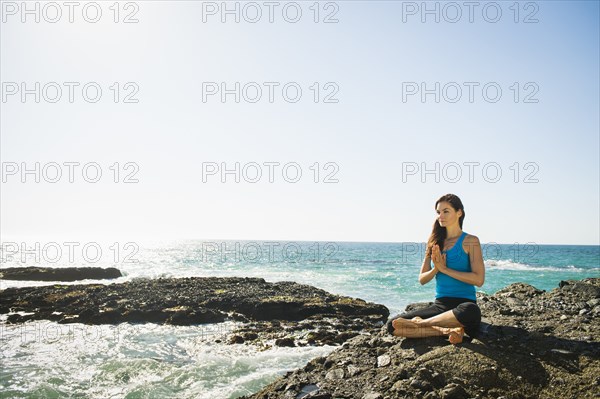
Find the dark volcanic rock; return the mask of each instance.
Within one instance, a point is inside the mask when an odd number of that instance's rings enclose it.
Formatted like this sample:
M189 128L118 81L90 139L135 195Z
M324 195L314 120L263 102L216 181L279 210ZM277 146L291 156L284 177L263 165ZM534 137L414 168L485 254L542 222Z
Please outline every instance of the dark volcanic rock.
M299 328L296 322L309 318L314 321L333 318L324 325L349 325L348 330L357 325L373 327L376 322L383 323L390 314L385 306L366 302L360 299L338 296L311 286L290 282L269 283L260 278L211 278L198 278L141 279L119 284L60 285L36 287L12 288L0 291L0 314L23 312L34 312L28 315L10 314L7 322L14 323L29 320L49 319L63 323L80 322L90 324L102 324L126 322L150 322L183 325L220 322L230 317L237 320L269 321L275 323L276 319L291 322L285 325L291 330ZM270 332L281 333L285 327L272 323ZM245 327L244 333L269 333L267 328L257 331ZM350 322L345 319L356 318L357 322ZM356 330L351 336L358 334Z
M287 337L289 338L282 338L276 339L275 344L277 346L282 346L293 347L295 346L293 338Z
M49 281L75 281L89 279L97 280L102 279L114 279L122 276L121 272L115 268L83 267L54 268L44 267L16 267L14 268L4 268L0 269L0 279L9 280Z
M243 398L291 398L310 397L305 387L311 387L311 394L325 394L333 398L449 398L463 399L530 398L598 398L600 383L600 326L597 310L600 305L600 278L594 278L578 281L563 281L558 288L548 292L520 283L511 285L492 295L478 294L484 322L478 337L453 346L443 337L409 339L390 336L384 327L372 333L362 333L348 340L340 347L326 357L314 359L301 369L289 373L270 384L257 393Z

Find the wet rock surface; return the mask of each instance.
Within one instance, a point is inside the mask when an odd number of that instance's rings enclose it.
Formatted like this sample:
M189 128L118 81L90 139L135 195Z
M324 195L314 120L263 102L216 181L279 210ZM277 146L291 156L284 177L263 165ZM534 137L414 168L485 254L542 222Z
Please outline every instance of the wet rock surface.
M114 268L84 267L52 268L48 267L16 267L12 268L0 268L0 279L8 280L33 281L69 281L67 282L89 279L95 280L104 279L112 279L122 277L121 273L118 269Z
M600 398L600 278L577 281L563 281L558 288L546 292L524 283L513 284L492 295L478 294L478 302L482 311L483 321L479 336L454 346L443 337L412 339L391 336L381 327L372 332L361 332L343 343L340 347L327 356L313 359L301 369L289 372L253 395L241 398L351 398L366 399L411 398L441 399L496 398L514 399L529 398ZM422 306L414 303L411 308Z
M293 321L282 320L262 321L249 321L231 333L229 339L230 343L245 343L259 346L263 349L268 349L274 346L285 346L292 347L316 345L340 345L349 339L363 333L377 333L384 320L377 314L367 315L345 314L339 313L335 315L315 314L303 320Z
M0 291L0 314L8 314L7 323L18 323L30 320L51 320L61 323L114 324L123 322L142 323L147 322L180 325L189 325L220 322L230 320L245 322L242 327L230 334L227 342L232 344L251 343L261 344L272 339L277 346L291 346L340 343L358 334L363 330L374 331L389 317L389 311L385 306L347 297L335 295L311 286L292 282L282 282L270 283L260 278L206 278L179 278L141 279L119 284L57 285L36 287L10 288Z

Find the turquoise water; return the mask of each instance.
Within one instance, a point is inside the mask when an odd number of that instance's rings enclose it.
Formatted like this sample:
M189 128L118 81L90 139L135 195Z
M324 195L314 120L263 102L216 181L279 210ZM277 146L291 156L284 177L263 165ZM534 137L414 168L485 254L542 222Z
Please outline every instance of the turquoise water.
M337 294L356 297L386 305L393 312L400 311L410 302L432 299L435 290L434 281L422 287L417 280L425 249L425 243L361 243L245 241L187 241L178 245L166 248L159 245L139 252L140 265L153 264L152 269L139 270L139 264L124 269L132 277L162 271L162 275L171 276L190 275L245 276L261 277L268 281L290 280L313 285ZM486 282L478 290L491 294L513 282L526 282L546 291L556 287L561 280L600 276L600 246L517 244L504 244L486 243L481 246L486 268Z
M48 322L35 322L17 326L0 324L1 369L0 374L0 398L73 397L94 398L233 398L259 389L285 372L303 366L309 359L329 353L334 347L275 348L263 351L248 345L226 345L215 343L214 339L235 327L235 323L185 327L148 324L109 326L60 325ZM188 241L141 243L130 261L115 262L112 257L105 257L91 266L115 266L125 275L114 282L120 282L142 277L241 276L261 277L268 281L293 281L313 285L336 294L351 296L386 305L392 314L400 313L409 302L433 300L434 282L421 286L417 280L424 249L424 243L346 243L247 241ZM561 280L600 277L600 246L499 244L482 244L486 274L485 284L477 290L491 294L513 282L526 282L546 291L555 288ZM30 258L23 263L18 255L3 258L2 267L33 265ZM82 258L55 263L54 267L89 266ZM2 281L1 287L40 285L53 283Z

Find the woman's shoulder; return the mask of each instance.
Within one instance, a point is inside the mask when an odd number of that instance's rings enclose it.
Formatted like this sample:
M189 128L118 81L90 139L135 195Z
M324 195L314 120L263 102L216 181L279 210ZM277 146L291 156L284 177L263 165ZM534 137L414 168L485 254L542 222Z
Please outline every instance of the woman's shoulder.
M479 238L477 236L470 234L467 233L465 236L464 241L464 243L469 244L480 244Z
M481 247L478 237L474 235L468 234L466 234L464 239L463 242L463 250L468 254L472 254L476 247L482 248Z

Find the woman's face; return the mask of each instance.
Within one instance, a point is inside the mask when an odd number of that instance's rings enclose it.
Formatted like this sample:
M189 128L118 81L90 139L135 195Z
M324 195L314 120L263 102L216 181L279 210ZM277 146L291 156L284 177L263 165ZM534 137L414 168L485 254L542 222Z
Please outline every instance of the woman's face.
M442 227L446 227L450 226L454 224L458 224L459 219L463 212L460 209L458 212L453 209L450 203L446 202L439 202L436 208L436 212L438 215L438 222Z

